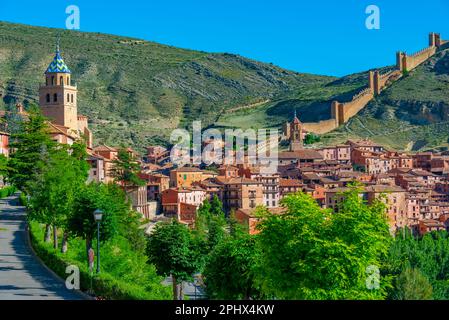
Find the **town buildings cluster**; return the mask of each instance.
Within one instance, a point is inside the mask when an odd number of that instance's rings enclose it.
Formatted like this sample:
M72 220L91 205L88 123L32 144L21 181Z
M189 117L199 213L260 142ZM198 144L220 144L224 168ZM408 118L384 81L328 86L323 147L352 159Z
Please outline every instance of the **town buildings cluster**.
M295 113L293 120L284 125L282 139L289 141L289 150L279 152L276 172L263 170L260 166L247 162L234 165L188 166L178 167L171 162L170 150L162 146L149 146L143 156L130 148L126 149L140 165L141 169L139 176L145 183L127 190L134 209L147 219L174 218L190 226L194 225L198 208L206 200L216 196L222 201L225 214L234 213L237 220L248 226L250 233L256 233L258 218L255 213L257 206L265 206L272 214L282 214L285 210L279 201L287 195L301 191L313 197L322 208L331 208L336 212L348 186L356 180L361 186L359 195L369 203L377 199L383 199L387 203L389 224L392 232L406 226L418 234L449 228L449 152L433 153L429 152L412 154L390 150L369 140L349 141L341 144L313 149L303 146L307 132ZM88 181L107 183L114 182L111 172L119 152L117 148L104 145L93 147L93 138L88 125L88 118L77 112L77 87L73 84L70 71L61 56L58 48L54 58L45 73L45 83L39 89L39 104L44 115L50 119L51 136L57 142L70 144L82 137L86 140L90 168ZM9 156L8 134L0 131L0 153ZM19 103L16 112L26 117L26 112Z

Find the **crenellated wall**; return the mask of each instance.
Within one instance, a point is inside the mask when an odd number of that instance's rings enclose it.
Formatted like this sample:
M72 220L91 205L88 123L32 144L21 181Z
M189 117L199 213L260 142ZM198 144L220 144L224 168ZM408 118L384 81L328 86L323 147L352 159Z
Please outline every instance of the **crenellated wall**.
M333 101L330 109L331 119L318 122L308 123L303 124L306 131L312 132L318 134L326 133L333 130L339 126L345 124L349 119L355 115L369 103L375 96L380 94L388 85L402 77L404 71L410 71L433 56L441 46L449 42L449 40L442 40L439 33L429 33L429 47L425 48L418 52L409 56L403 52L397 52L396 57L396 69L388 72L384 74L380 74L378 70L369 72L368 86L352 98L350 102L342 103L337 101Z
M303 123L303 127L306 131L315 133L316 134L323 134L331 131L335 129L339 126L336 120L334 119L328 119L330 120L325 120L317 122L307 123Z
M355 95L351 101L346 103L340 104L340 114L339 118L340 125L346 123L349 119L355 115L369 103L374 97L374 93L371 88L367 88L362 90L359 94Z
M438 47L432 46L424 49L410 56L405 53L401 52L397 52L397 68L401 71L410 71L414 69L421 64L426 61L436 53Z

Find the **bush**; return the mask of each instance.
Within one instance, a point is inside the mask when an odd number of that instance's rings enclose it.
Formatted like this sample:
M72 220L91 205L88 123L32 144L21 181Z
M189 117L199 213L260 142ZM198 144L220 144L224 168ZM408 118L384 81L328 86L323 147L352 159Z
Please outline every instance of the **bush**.
M0 191L0 198L4 198L12 195L18 190L13 186L6 186L8 187L1 188Z
M86 264L62 254L53 248L50 244L46 244L42 241L43 233L38 223L34 222L29 222L31 243L36 253L43 261L46 265L62 278L66 278L68 274L65 271L67 266L71 265L75 265L79 268L80 274L80 286L82 291L88 291L92 289L96 296L106 299L115 300L143 300L170 299L170 289L165 287L158 291L150 292L139 286L132 283L122 281L107 273L102 273L98 275L94 275L91 280L89 271Z

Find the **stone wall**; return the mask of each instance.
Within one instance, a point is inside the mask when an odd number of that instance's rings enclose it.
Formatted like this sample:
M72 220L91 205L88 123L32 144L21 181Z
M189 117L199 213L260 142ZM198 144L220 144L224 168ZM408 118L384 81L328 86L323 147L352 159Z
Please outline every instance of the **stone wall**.
M374 97L374 93L371 88L366 88L354 97L351 101L346 103L340 104L339 119L340 125L346 123L349 119L355 115L369 103Z
M424 49L410 56L405 53L401 52L397 52L397 68L401 71L411 71L434 55L437 50L437 46L432 46Z
M330 120L325 120L317 122L307 123L303 123L303 127L306 131L315 133L316 134L323 134L331 131L337 128L338 126L336 119L328 119Z
M441 39L440 34L434 33L429 33L429 47L423 49L415 54L409 55L403 52L397 52L396 57L396 69L380 75L379 71L370 71L369 74L368 86L352 98L350 102L342 103L337 101L333 101L330 109L331 119L318 122L308 123L303 124L306 131L312 132L318 134L323 134L333 130L339 126L345 124L349 119L355 115L369 103L373 99L375 95L379 95L388 85L402 77L404 71L411 71L419 65L426 61L436 53L439 47L449 42Z

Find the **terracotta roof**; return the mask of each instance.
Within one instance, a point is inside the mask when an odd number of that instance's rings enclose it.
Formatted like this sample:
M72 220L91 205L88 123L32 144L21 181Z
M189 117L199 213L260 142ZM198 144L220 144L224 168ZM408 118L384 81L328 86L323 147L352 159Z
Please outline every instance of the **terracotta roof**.
M369 186L365 186L361 188L366 192L386 193L393 192L405 192L405 190L397 186L379 185L373 185ZM346 187L339 187L337 188L330 189L326 192L332 193L336 193L345 192L350 190L350 188Z
M281 159L303 159L308 160L319 159L323 159L323 156L317 151L313 149L301 149L303 150L293 151L287 151L281 152L278 154L278 158Z
M444 227L444 224L441 222L437 220L429 219L423 219L425 220L420 220L419 223L421 223L425 225L427 227Z
M223 176L217 176L215 181L222 184L261 184L261 182L251 179L243 177L227 178L226 178Z
M171 171L178 172L199 172L203 171L196 167L181 167L177 168Z
M279 178L279 186L282 187L298 187L303 185L302 181L298 179L285 179L281 178L280 180Z
M96 147L92 150L97 151L104 151L117 152L117 149L112 147L110 147L106 145L101 145Z

